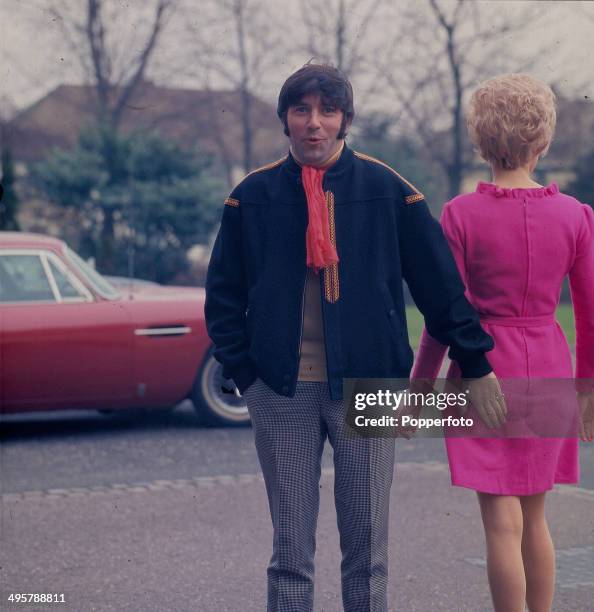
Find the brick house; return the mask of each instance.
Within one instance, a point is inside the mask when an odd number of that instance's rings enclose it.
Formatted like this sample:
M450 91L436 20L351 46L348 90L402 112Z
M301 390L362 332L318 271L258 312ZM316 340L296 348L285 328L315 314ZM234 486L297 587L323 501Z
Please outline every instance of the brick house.
M120 127L123 133L141 129L155 132L187 149L196 149L214 159L217 168L226 178L229 183L233 183L243 176L243 133L241 119L241 97L239 91L216 91L162 87L144 80L138 85L123 112ZM29 164L42 159L53 147L70 148L76 144L80 129L93 122L96 116L96 95L93 87L84 85L60 85L35 103L17 114L5 127L14 158L20 165L22 171ZM286 142L274 107L256 97L251 95L252 137L252 167L257 167L278 158L286 149Z

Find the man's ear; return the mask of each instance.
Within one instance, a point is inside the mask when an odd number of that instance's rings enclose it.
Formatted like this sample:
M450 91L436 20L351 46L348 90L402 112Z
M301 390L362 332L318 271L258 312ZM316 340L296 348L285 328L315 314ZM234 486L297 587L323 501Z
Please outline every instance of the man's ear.
M342 134L342 139L343 139L347 136L352 122L351 118L347 119L345 119L341 130Z

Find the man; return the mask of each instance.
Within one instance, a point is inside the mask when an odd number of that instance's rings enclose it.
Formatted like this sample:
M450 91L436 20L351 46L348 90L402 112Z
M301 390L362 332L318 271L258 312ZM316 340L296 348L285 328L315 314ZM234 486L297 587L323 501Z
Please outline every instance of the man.
M320 461L326 437L334 449L335 499L342 554L342 594L345 611L386 611L388 509L394 458L394 439L348 435L342 398L343 378L409 378L413 355L408 342L402 286L404 276L433 336L450 347L450 356L458 361L465 377L481 378L492 372L484 353L492 348L492 340L480 327L478 317L464 297L464 288L438 223L431 217L422 194L384 163L349 149L344 140L354 116L352 88L345 76L331 66L308 64L289 77L279 94L278 113L291 146L287 157L250 173L226 199L221 226L211 257L206 286L206 314L208 329L226 377L232 378L247 401L268 495L274 531L273 553L268 570L268 611L312 611L315 537L319 498Z

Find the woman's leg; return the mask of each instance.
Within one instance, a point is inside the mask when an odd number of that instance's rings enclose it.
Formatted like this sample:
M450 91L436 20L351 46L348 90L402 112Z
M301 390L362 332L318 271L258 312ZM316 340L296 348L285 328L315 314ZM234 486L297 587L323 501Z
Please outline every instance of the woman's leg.
M523 515L519 498L514 496L493 495L479 492L478 496L485 533L487 552L487 567L489 583L495 612L525 612L526 582L522 554Z
M551 612L553 599L555 582L555 553L544 511L545 493L520 498L523 515L522 553L524 564L526 580L526 600L530 612Z

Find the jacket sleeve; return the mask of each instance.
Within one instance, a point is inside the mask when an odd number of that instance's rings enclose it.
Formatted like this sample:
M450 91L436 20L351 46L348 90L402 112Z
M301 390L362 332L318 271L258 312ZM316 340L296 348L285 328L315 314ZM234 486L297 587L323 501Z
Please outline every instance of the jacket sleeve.
M436 379L440 370L447 350L447 346L439 342L429 334L425 325L420 339L419 348L411 376L414 379ZM450 214L449 202L444 208L441 219L441 226L455 261L460 277L466 287L467 283L463 237L455 224Z
M583 205L583 219L576 244L575 258L569 273L569 280L575 319L576 339L576 380L578 391L593 391L594 373L594 211L588 205Z
M241 393L257 378L256 368L248 356L249 346L246 326L247 292L243 258L240 201L234 197L229 197L225 203L221 224L212 252L207 272L205 314L208 333L215 346L214 356L223 366L223 377L232 378Z
M457 362L464 378L478 378L490 373L492 369L485 355L494 346L492 338L482 329L478 315L465 296L465 289L453 256L440 225L432 216L424 199L415 200L406 194L399 215L399 236L403 274L414 300L425 319L426 331L420 348L425 352L419 356L423 360L415 370L418 378L433 378L429 374L439 370L445 350L438 344L450 346L448 357Z

